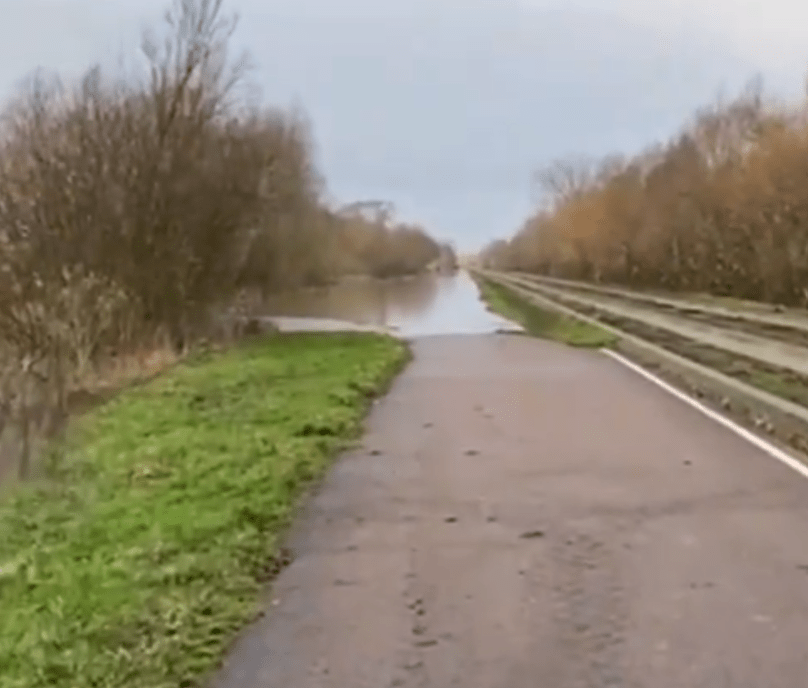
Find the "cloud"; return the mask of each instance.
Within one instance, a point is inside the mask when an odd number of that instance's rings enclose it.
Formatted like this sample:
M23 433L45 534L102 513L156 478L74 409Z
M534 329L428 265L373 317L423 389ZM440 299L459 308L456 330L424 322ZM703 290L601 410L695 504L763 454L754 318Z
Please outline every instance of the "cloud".
M778 84L784 84L786 75L790 74L790 81L801 88L803 73L808 65L808 3L801 0L714 0L556 0L519 0L524 6L537 11L562 6L587 13L608 12L636 25L646 27L661 37L674 38L688 32L697 32L713 38L717 49L725 49L742 56L754 64L759 71L766 73Z
M767 0L763 11L751 0L397 0L225 0L226 7L242 15L236 43L251 49L257 68L252 77L270 103L301 103L312 120L321 163L333 193L340 198L383 197L395 201L402 213L456 239L463 249L480 243L481 238L510 232L527 211L533 169L566 153L633 152L657 139L672 135L696 107L712 99L721 85L731 94L759 70L780 93L801 93L808 46L808 3ZM144 21L159 21L164 0L0 0L0 40L6 49L0 69L0 92L38 65L75 73L98 57L108 63L121 50L133 57Z

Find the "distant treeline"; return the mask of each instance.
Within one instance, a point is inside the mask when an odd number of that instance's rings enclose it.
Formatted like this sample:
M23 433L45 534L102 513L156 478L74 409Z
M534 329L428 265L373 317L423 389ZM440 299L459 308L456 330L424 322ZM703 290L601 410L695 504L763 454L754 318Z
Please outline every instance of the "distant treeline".
M640 288L696 291L803 306L808 305L808 119L803 109L779 107L764 100L760 81L754 81L733 101L699 110L691 123L669 143L656 146L633 158L612 156L600 161L570 160L556 162L536 175L547 200L511 240L491 243L480 256L487 266L588 280L619 283Z

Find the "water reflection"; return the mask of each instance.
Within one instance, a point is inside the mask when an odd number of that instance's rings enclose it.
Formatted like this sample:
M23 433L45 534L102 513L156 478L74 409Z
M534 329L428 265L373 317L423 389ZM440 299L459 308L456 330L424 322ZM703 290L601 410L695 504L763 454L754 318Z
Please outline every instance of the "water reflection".
M514 329L512 324L488 311L480 299L476 285L467 273L462 271L451 275L431 274L392 280L352 279L327 288L306 290L269 297L263 302L263 315L326 318L344 320L366 325L395 327L402 335L409 337L445 334L494 332L501 329Z

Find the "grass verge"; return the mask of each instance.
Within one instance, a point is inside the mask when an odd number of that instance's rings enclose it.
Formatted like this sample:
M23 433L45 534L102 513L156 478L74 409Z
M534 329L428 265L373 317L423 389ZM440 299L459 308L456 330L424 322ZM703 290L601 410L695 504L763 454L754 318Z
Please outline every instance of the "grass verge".
M475 275L482 299L492 311L522 326L528 335L551 339L573 346L598 348L613 346L616 340L612 335L597 327L553 311L546 310L528 302L508 288L498 283Z
M370 334L281 335L222 353L195 357L148 384L126 392L81 420L49 483L26 486L4 496L0 508L0 688L77 687L173 688L199 685L216 666L234 637L257 613L263 587L283 562L278 543L306 486L322 474L331 455L360 433L362 417L372 398L382 390L409 357L404 343Z

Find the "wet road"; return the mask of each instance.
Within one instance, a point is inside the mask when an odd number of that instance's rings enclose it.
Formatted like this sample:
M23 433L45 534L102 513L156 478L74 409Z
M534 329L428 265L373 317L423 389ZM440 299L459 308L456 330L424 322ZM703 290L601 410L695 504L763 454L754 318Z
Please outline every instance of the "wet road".
M414 342L415 359L371 414L363 448L341 457L291 535L295 559L276 581L266 617L246 633L214 685L218 688L444 688L455 685L465 688L796 688L808 682L808 480L607 356L517 336L425 337Z

